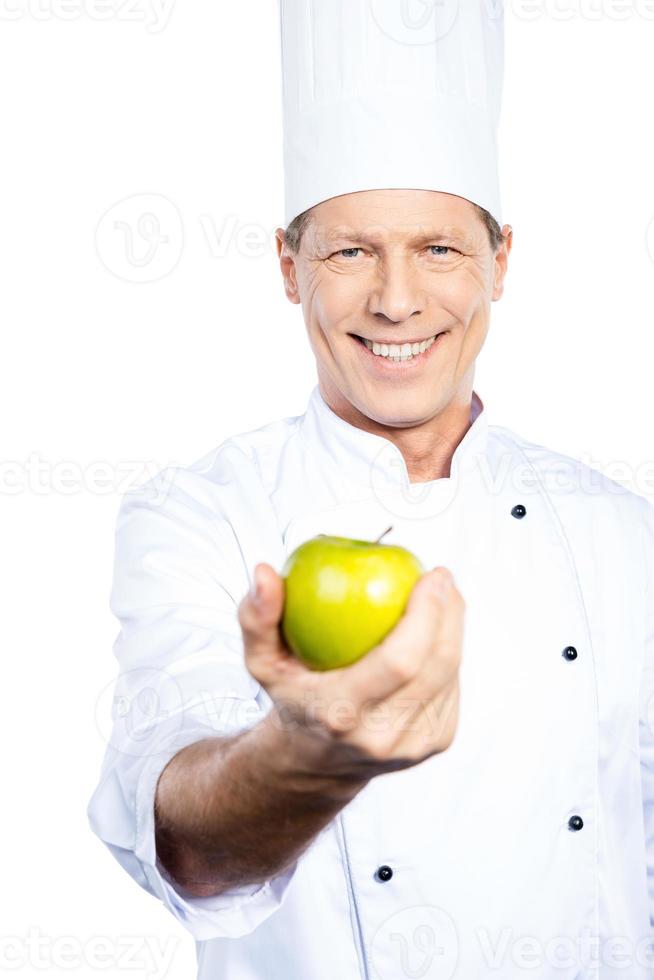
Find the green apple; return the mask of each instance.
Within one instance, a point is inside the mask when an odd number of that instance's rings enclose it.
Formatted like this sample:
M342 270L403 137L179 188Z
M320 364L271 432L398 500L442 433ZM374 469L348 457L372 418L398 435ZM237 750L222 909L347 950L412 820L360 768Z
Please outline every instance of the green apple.
M282 634L289 649L310 668L321 670L343 667L356 661L378 644L396 624L404 612L411 590L425 570L419 560L408 550L398 545L382 544L380 539L370 541L320 534L297 547L286 559L281 574L285 582L285 598L281 626Z

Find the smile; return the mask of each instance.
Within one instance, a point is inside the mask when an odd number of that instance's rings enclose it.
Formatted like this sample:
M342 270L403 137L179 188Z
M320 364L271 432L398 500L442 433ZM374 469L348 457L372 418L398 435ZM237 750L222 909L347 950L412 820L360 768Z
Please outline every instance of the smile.
M426 352L447 332L443 330L441 334L435 335L420 342L397 344L378 343L356 335L351 335L374 356L386 362L403 363L422 359Z

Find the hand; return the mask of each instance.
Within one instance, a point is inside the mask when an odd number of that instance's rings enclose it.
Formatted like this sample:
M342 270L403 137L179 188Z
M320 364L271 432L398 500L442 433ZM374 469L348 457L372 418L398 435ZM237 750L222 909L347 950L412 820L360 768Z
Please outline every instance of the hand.
M257 602L249 592L239 603L238 616L243 636L246 667L275 702L271 713L274 723L285 728L296 757L318 761L322 772L350 778L366 777L411 766L450 746L458 723L459 671L463 634L465 604L448 570L439 566L422 575L411 592L404 615L383 641L360 659L347 667L323 671L312 670L296 658L285 644L280 629L284 599L284 580L268 563L259 563L254 572L259 575L261 595Z

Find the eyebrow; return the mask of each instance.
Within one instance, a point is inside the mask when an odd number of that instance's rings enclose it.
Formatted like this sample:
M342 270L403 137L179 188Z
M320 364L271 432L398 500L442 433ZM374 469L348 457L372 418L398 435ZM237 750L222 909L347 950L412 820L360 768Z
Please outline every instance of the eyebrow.
M449 229L421 233L413 236L406 243L411 246L422 245L447 241L451 242L464 243L470 238L462 229L453 227ZM322 237L323 242L336 243L342 241L356 240L368 245L380 245L380 238L371 236L360 230L356 229L333 228L327 230Z

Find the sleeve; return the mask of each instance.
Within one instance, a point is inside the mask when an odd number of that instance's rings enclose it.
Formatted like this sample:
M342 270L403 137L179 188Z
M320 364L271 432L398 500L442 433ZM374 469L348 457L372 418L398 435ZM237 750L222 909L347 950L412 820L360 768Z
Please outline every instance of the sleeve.
M646 869L650 924L654 929L654 506L642 497L645 502L643 509L645 516L645 530L644 534L646 571L645 576L645 643L640 702L640 758L646 855Z
M110 609L121 624L113 649L119 665L118 677L98 702L98 723L107 741L98 784L86 809L90 827L129 874L172 913L197 940L241 936L250 932L279 907L298 864L255 886L236 888L219 896L199 898L174 885L156 856L154 830L154 798L158 778L168 761L183 747L205 737L235 733L256 723L268 711L272 700L245 667L236 606L248 587L246 568L232 527L216 508L203 476L176 468L164 496L149 483L124 495L118 512Z

